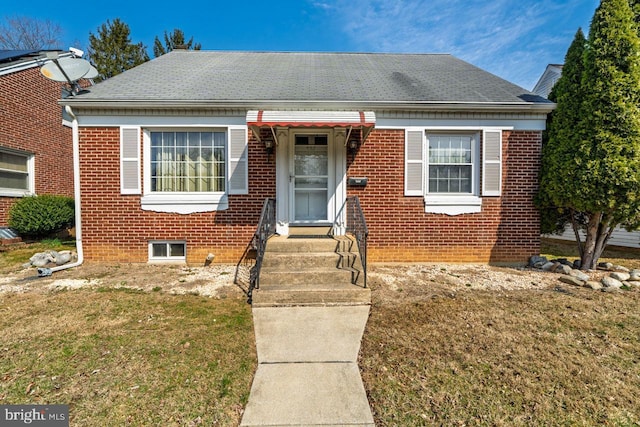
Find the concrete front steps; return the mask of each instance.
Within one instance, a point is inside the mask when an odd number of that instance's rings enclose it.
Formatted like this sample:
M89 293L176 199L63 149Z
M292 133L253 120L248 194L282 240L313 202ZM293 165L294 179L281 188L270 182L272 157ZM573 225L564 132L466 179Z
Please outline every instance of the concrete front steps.
M253 307L369 305L371 301L370 289L363 287L363 274L356 243L351 238L344 236L330 236L322 229L293 229L289 236L273 236L268 240L260 275L259 289L253 291Z

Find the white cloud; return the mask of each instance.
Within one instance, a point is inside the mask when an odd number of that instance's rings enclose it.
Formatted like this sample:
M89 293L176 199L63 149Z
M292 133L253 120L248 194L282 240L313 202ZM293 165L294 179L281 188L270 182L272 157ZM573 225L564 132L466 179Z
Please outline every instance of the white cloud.
M591 15L596 7L581 0L537 0L526 2L510 0L323 0L324 11L339 22L335 26L345 33L355 48L362 51L384 52L449 53L522 86L530 89L549 62L561 62L577 28L585 24L573 22L578 11ZM588 0L595 4L599 0Z

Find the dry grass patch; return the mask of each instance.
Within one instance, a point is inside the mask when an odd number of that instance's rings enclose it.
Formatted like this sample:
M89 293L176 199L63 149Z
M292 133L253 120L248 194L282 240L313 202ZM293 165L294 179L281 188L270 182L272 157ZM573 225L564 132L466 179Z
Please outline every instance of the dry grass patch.
M416 425L638 425L640 421L640 345L638 339L640 335L640 291L636 289L613 294L566 286L561 284L512 290L453 287L449 284L405 280L401 287L391 287L376 279L375 268L372 277L373 304L361 350L360 365L377 426Z
M190 295L173 296L168 294L102 288L97 290L82 290L51 293L0 294L0 404L36 403L41 404L70 404L71 426L119 425L176 425L237 425L248 397L253 373L257 364L250 308L242 298L217 300Z

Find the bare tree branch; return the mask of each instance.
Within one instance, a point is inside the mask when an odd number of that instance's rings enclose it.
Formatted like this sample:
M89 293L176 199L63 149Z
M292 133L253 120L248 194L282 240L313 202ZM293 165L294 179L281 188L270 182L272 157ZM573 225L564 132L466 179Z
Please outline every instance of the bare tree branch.
M0 49L17 50L28 50L57 49L61 49L63 31L60 25L49 20L40 20L25 16L14 16L12 17L4 17L0 25Z

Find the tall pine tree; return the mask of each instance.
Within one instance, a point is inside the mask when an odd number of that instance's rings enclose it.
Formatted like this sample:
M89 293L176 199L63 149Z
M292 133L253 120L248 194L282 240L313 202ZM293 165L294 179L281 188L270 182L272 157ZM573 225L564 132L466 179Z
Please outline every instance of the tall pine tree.
M148 61L149 57L146 51L146 47L141 43L135 44L131 42L129 26L117 17L113 22L107 21L98 28L98 36L90 32L89 39L88 57L98 71L99 77L95 80L99 81L107 79L136 66Z
M178 47L182 47L186 49L201 50L201 43L193 43L193 38L192 36L188 42L185 42L185 36L183 31L179 29L175 29L170 33L164 32L164 46L157 36L155 37L153 49L154 55L156 58L173 50Z
M581 217L586 239L581 251L582 269L594 269L615 227L621 225L633 230L640 225L640 40L634 14L628 0L602 0L593 17L583 58L581 84L575 87L579 63L574 71L566 66L562 74L576 74L566 78L556 91L558 107L552 118L549 133L549 147L545 151L541 186L556 207L571 212L574 218ZM574 229L581 225L574 220ZM574 59L567 57L569 63Z

